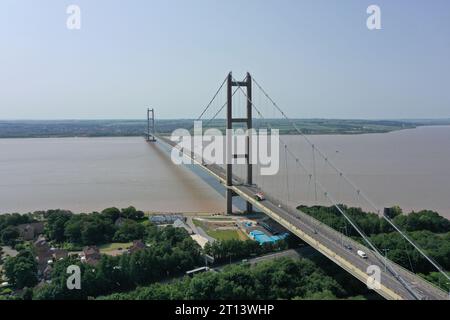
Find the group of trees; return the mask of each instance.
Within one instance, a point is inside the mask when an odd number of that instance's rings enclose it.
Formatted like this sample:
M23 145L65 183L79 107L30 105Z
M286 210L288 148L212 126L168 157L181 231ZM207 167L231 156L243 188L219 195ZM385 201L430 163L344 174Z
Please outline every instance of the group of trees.
M228 266L223 272L211 272L199 274L192 278L186 277L181 280L165 284L158 283L126 293L117 293L99 298L106 300L170 300L174 299L193 300L210 300L263 299L334 299L345 296L345 292L339 284L326 274L316 265L310 261L305 259L294 260L290 259L280 259L260 263L254 266L246 264Z
M12 214L4 214L0 215L0 244L4 245L13 246L16 244L19 238L19 232L17 228L18 225L32 222L36 221L33 214L25 214L23 215L16 213Z
M135 209L133 206L122 210L115 208L104 209L100 214L96 212L88 214L74 214L69 211L55 210L47 211L44 216L47 220L45 232L49 240L59 243L66 242L82 245L91 245L107 243L112 241L121 242L125 242L140 239L144 236L145 227L138 222L144 218L144 213ZM119 218L123 220L119 223L115 223Z
M32 252L28 250L23 250L16 256L12 258L7 259L3 266L5 275L8 279L10 284L16 288L22 288L26 287L30 288L35 286L38 282L37 273L37 263Z
M412 212L408 214L403 214L401 208L396 207L389 209L389 215L393 222L403 230L408 231L429 231L435 233L445 233L450 232L450 221L433 211L428 210L424 210L417 212ZM375 213L365 212L360 208L350 208L343 205L339 205L344 209L346 213L362 230L366 235L374 235L384 233L389 233L395 231L387 221ZM349 224L339 211L333 206L329 207L321 206L314 206L310 207L304 206L298 206L299 210L313 217L339 231L347 230L347 235L359 237L359 234Z
M0 217L0 231L4 230L6 227L11 226L16 226L22 224L33 222L35 221L35 218L33 214L24 214L15 213L11 214L1 214Z
M435 260L445 269L450 269L450 221L435 212L427 210L407 214L403 214L400 208L395 207L389 210L389 216L395 224L404 231ZM344 206L346 212L353 221L367 234L374 245L381 249L388 249L388 258L413 272L427 274L435 270L432 265L379 215L365 212L359 208L348 208ZM311 207L301 206L298 209L328 225L338 231L345 233L349 236L353 237L357 240L362 241L358 234L349 224L335 207L329 207L315 206Z
M399 214L395 216L393 220L396 225L400 226L403 230L410 231L429 231L433 233L445 233L450 232L450 220L447 219L441 216L437 213L433 211L428 210L424 210L419 212L412 212L406 215Z
M267 243L267 244L260 245L258 242L250 240L243 241L232 239L231 240L217 241L211 243L207 243L204 249L206 253L214 258L216 262L226 262L258 255L275 251L283 250L288 248L287 242L283 240L277 242L272 244Z
M406 268L416 273L420 273L427 274L436 270L432 264L430 263L397 232L391 232L393 233L380 234L371 236L372 243L379 248L385 249L383 248L389 249L388 253L388 258ZM446 270L450 270L450 232L443 234L438 234L427 231L415 231L407 233L416 243L425 250L427 254L433 258L437 262Z
M145 285L169 277L180 275L202 263L201 249L185 230L171 227L159 228L149 224L145 229L144 239L148 246L143 249L130 254L126 254L116 257L103 255L99 263L95 266L80 263L79 259L67 258L55 263L51 276L52 284L46 284L34 290L33 299L43 299L47 300L60 299L84 299L114 292L120 292L132 289L139 285ZM74 264L80 266L81 274L81 290L68 290L66 286L67 276L66 270L68 266Z

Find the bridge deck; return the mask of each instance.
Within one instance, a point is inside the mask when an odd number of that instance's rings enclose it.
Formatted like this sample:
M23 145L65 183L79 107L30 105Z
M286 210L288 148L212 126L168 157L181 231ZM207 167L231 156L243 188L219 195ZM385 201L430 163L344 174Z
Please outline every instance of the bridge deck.
M226 171L218 165L204 165L194 157L184 153L204 170L221 182L224 186L231 189L238 195L282 225L345 270L364 283L367 283L369 276L366 272L368 266L373 265L379 266L381 270L381 286L376 291L387 299L416 299L407 287L395 278L395 274L384 268L384 261L370 249L362 245L294 208L283 207L274 199L269 198L260 202L254 199L254 194L261 190L256 186L244 185L237 177L233 178L235 185L230 187L226 186ZM422 299L443 300L448 298L446 293L425 280L389 260L388 263L402 278ZM166 137L158 137L160 141L174 148L178 146ZM368 255L368 259L363 259L356 254L356 250L362 250ZM343 243L351 243L351 250L344 247Z

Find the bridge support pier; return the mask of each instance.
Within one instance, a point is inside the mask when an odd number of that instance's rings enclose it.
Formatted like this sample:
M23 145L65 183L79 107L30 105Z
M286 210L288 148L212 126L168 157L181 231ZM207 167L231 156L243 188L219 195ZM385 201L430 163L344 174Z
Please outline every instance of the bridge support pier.
M233 213L233 206L232 199L234 195L232 190L230 189L226 189L226 212L229 216L230 215Z
M227 146L226 150L227 156L227 186L233 186L233 175L232 170L234 159L240 157L244 157L246 160L247 175L245 180L248 185L253 185L251 156L252 126L252 79L250 74L248 72L245 80L241 82L233 81L232 74L230 71L227 80L227 123L226 142ZM247 91L247 104L246 117L240 118L233 118L232 87L245 87ZM247 128L245 154L234 154L232 141L233 137L233 123L245 123ZM229 189L227 189L227 214L232 214L232 198L235 194ZM253 207L251 203L247 201L246 206L246 213L253 213Z

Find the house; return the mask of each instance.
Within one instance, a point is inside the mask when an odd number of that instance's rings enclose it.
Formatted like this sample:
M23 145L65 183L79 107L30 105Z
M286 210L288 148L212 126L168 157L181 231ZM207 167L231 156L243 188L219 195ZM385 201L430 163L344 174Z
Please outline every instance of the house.
M83 249L83 253L81 255L81 261L94 266L100 261L101 257L101 255L99 250L97 246L88 246Z
M44 222L32 222L34 223L21 224L17 226L20 235L23 239L27 241L32 240L36 238L44 232Z
M134 242L133 240L133 245L128 249L128 253L130 253L131 254L146 248L147 247L143 241L139 240L135 240Z
M56 248L52 248L53 258L56 260L60 260L64 258L68 257L68 251L63 249Z
M34 250L36 254L36 258L38 265L38 273L41 277L43 275L44 271L48 265L48 261L52 259L53 258L53 254L49 245L47 241L44 236L39 236L37 240L33 243Z
M33 244L34 251L36 255L36 259L38 266L38 275L41 279L48 280L50 279L50 277L54 260L59 260L64 258L68 256L68 252L63 249L51 247L50 246L45 237L41 235Z

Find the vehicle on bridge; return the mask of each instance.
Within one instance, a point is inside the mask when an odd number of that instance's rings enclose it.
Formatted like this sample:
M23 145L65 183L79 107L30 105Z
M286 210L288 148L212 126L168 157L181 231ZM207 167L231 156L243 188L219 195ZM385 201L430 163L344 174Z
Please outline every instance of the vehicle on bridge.
M362 250L358 250L357 252L358 256L359 256L364 259L367 259L368 258L367 254L363 251Z
M255 200L260 201L261 201L265 200L265 197L263 193L261 192L257 192L254 196Z

